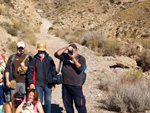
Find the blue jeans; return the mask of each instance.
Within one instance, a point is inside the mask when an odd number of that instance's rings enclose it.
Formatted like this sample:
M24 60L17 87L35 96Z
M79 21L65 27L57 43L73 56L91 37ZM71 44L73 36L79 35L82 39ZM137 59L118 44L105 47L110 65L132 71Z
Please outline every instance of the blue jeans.
M36 88L38 92L41 103L43 103L43 93L44 95L44 99L45 107L44 105L45 110L44 108L44 113L51 113L51 86L37 86Z
M0 85L0 105L3 105L4 104L3 95L3 87L4 86Z

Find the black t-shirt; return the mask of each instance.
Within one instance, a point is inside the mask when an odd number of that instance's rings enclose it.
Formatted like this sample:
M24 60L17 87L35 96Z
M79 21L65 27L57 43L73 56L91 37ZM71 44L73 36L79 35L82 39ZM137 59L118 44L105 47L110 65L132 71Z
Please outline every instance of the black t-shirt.
M55 57L61 60L62 62L63 60L62 72L61 70L63 77L63 84L65 84L77 86L81 86L82 84L82 70L84 69L86 62L84 57L80 55L77 56L76 59L81 65L79 68L76 67L74 63L70 58L69 60L69 57L67 53L63 53L63 54L59 56L56 51L55 56Z

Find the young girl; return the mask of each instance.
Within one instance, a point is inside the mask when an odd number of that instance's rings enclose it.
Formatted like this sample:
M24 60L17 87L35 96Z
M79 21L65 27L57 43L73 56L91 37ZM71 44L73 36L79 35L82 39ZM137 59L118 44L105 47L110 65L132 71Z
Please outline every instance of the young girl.
M23 111L25 108L25 104L29 102L31 102L32 103L34 107L33 111L30 111L31 113L35 113L39 112L40 113L44 113L41 102L40 102L38 97L38 93L36 89L32 89L28 92L27 97L28 98L23 100L23 101L18 107L16 111L16 113L18 113L23 112Z
M3 107L3 112L8 113L15 113L17 107L21 104L24 99L24 94L19 91L17 92L12 96L11 101L5 103Z

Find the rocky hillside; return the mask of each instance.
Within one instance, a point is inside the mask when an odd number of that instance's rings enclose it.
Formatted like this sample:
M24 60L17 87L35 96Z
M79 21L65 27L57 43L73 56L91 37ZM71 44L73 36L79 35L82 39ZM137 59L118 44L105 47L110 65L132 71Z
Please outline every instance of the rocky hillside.
M1 45L0 46L2 54L9 55L16 51L16 42L20 41L18 40L23 40L28 45L27 48L27 52L28 50L28 49L31 45L35 45L36 44L36 40L33 33L36 32L38 32L40 27L41 22L41 18L39 14L36 11L34 3L30 0L27 1L23 0L0 0L0 37L0 41Z
M47 17L51 20L54 21L54 25L56 25L65 28L63 27L68 27L72 29L96 30L97 30L102 33L105 37L122 38L134 38L149 37L149 27L148 27L150 11L150 4L149 0L51 0L49 1L37 0L39 5L35 6L39 8L45 13L41 13L42 17Z

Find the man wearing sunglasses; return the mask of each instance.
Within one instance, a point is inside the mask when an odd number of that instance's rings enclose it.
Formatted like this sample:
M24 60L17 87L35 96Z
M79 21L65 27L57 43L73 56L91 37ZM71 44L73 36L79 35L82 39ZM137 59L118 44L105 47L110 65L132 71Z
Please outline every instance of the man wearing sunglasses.
M10 56L8 60L8 62L6 66L5 73L6 81L6 85L9 89L10 88L12 87L11 80L14 80L16 83L16 87L15 89L11 89L11 97L15 92L20 91L24 93L26 93L25 84L25 78L26 80L25 74L20 74L18 71L19 66L23 66L26 70L28 67L28 65L31 59L30 55L28 59L27 57L27 61L26 59L25 62L22 62L25 58L27 55L23 52L25 52L25 43L21 41L17 43L17 53Z

